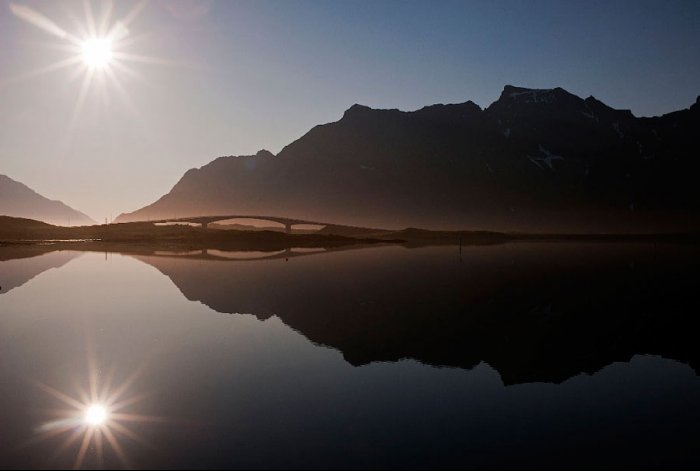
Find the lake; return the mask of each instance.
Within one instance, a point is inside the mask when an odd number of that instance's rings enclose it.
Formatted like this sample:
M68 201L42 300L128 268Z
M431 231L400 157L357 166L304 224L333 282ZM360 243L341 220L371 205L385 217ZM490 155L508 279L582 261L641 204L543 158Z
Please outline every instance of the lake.
M700 247L691 244L514 243L497 245L408 248L387 246L325 251L297 250L269 253L228 253L223 251L111 253L53 251L49 248L0 247L0 468L109 467L208 468L567 467L699 467L700 430L700 348L694 322L700 311ZM106 405L107 421L100 427L87 426L82 419L89 404Z

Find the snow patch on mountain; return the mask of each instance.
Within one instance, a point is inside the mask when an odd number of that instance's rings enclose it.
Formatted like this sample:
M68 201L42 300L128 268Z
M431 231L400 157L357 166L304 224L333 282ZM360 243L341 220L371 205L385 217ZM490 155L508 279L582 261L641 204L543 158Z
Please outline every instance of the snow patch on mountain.
M544 155L544 157L534 157L528 156L529 160L534 164L543 170L547 166L551 170L555 170L553 163L553 161L558 160L565 160L562 156L553 154L545 148L540 144L538 151Z
M618 135L621 139L624 138L624 135L620 128L620 126L618 122L614 122L612 125L612 126L617 133Z
M555 100L554 89L526 89L528 90L517 91L509 93L508 97L519 101L523 103L550 103Z

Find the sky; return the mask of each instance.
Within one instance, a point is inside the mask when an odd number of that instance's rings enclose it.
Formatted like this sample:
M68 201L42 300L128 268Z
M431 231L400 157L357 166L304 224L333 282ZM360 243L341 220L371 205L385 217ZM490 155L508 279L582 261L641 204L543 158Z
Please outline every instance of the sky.
M636 116L653 116L689 107L700 93L700 1L624 1L500 1L256 0L115 2L105 26L121 20L120 39L114 43L116 61L93 74L89 89L84 86L87 67L78 56L78 63L47 71L51 65L75 57L67 39L27 21L27 10L36 13L63 32L81 39L89 36L89 11L99 27L107 1L0 1L0 171L52 199L59 199L99 221L148 205L169 191L187 169L201 166L222 155L250 155L263 148L276 153L316 125L338 120L353 103L411 111L433 103L457 103L472 100L484 108L497 99L505 84L537 88L561 87L584 98L591 95L616 108L631 109Z

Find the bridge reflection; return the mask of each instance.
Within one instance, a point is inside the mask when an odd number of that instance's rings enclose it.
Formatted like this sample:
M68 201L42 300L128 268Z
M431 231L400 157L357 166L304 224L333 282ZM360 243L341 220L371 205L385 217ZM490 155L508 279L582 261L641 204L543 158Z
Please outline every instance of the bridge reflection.
M175 257L180 258L214 261L255 261L285 259L322 253L326 253L344 250L349 250L349 248L288 248L286 249L268 252L256 251L228 251L216 249L209 249L195 250L184 252L162 251L156 251L152 253L153 256L171 258Z

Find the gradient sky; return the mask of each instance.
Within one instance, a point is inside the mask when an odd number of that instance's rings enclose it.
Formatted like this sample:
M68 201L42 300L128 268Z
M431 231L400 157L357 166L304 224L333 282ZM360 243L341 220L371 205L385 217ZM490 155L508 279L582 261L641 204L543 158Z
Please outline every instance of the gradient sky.
M130 72L114 69L122 89L106 80L93 83L78 114L74 113L82 85L82 64L31 77L33 72L71 56L59 47L66 42L13 15L10 5L23 5L43 14L70 33L77 34L86 22L83 2L0 1L0 172L24 183L48 197L61 200L99 220L147 205L169 190L188 168L201 166L219 156L249 154L265 147L275 153L317 124L336 121L353 102L380 108L416 109L429 104L472 100L484 108L497 99L505 83L536 88L562 87L582 97L593 95L615 108L629 108L638 116L658 115L690 106L700 92L700 1L658 1L348 1L150 1L131 24L122 50L157 61L127 62ZM126 16L135 4L123 0L114 4L113 20ZM103 5L92 1L92 12L98 17Z

